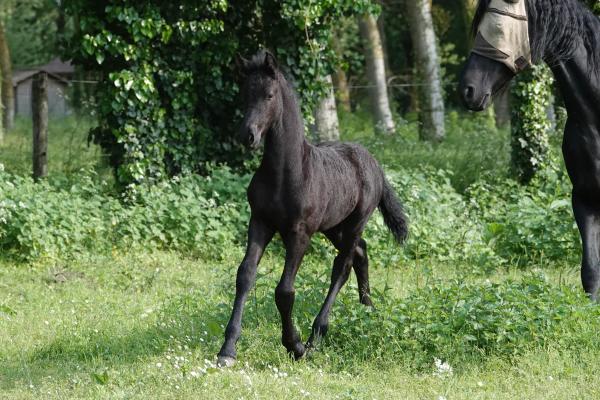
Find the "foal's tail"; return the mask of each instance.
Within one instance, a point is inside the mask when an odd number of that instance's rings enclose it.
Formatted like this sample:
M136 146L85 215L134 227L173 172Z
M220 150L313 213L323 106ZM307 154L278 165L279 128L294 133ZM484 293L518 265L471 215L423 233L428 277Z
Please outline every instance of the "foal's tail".
M385 223L392 233L395 239L399 243L403 243L406 239L408 235L408 221L402 205L395 194L392 187L387 180L383 178L384 185L383 186L383 192L382 197L378 206L380 211L381 212Z

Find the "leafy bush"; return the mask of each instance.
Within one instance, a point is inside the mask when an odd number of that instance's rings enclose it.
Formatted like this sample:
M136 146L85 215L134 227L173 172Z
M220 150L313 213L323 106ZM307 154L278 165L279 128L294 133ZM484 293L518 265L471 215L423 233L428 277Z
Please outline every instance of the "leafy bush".
M495 267L499 260L484 240L483 227L477 219L472 218L465 198L456 192L450 183L450 173L442 170L436 171L426 169L422 171L409 170L395 171L387 175L406 208L410 220L408 240L403 251L392 241L378 212L364 234L370 248L370 257L376 261L387 264L392 263L400 259L425 259L449 262L467 261L479 266L481 271Z
M486 357L492 355L511 356L533 348L545 347L562 340L564 331L576 332L580 318L597 319L599 309L590 305L581 291L568 288L557 288L544 280L542 276L532 276L518 282L467 284L458 281L441 285L434 284L413 293L403 300L390 300L388 296L377 295L375 299L377 307L376 311L357 306L354 297L344 301L335 312L336 317L330 330L329 343L337 357L348 360L381 357L392 358L392 354L401 354L412 359L416 366L429 366L434 358L456 362L475 357ZM589 343L578 343L583 349Z
M209 177L191 176L140 187L126 201L107 193L107 186L87 173L72 181L34 183L30 180L0 171L0 249L20 258L30 260L42 257L67 257L83 251L108 251L136 246L166 248L202 255L220 254L218 248L233 244L243 249L249 216L249 210L245 193L251 176L233 173L230 168L207 166L211 173ZM509 180L474 184L463 196L452 187L450 172L425 168L419 171L398 169L389 172L388 177L406 208L410 221L409 238L404 248L399 247L392 239L378 211L368 225L364 236L369 244L369 254L373 264L395 266L407 260L433 260L471 266L472 272L487 272L507 263L525 266L532 262L561 263L575 263L579 255L579 239L570 208L568 179L557 168L548 168L527 188ZM314 241L313 251L331 255L334 251L327 241L322 238Z
M214 169L212 179L193 176L139 189L136 198L127 203L107 194L103 185L84 175L77 183L63 187L55 187L46 182L35 184L32 179L14 176L0 171L0 228L0 248L17 258L31 260L43 257L69 257L85 251L105 252L137 246L142 247L158 247L202 254L221 254L218 250L222 245L236 240L246 229L248 213L245 197L241 198L240 193L249 181L249 176L237 176L223 191L224 183L234 177L227 167ZM222 198L215 194L215 190L221 190ZM230 202L235 196L237 204Z
M513 181L508 180L494 184L488 183L480 183L472 187L469 194L472 213L481 220L485 228L485 237L498 255L505 261L518 265L524 266L532 262L562 262L575 263L579 260L581 249L579 236L572 212L570 198L571 186L565 173L556 167L548 167L539 173L530 186L522 186Z

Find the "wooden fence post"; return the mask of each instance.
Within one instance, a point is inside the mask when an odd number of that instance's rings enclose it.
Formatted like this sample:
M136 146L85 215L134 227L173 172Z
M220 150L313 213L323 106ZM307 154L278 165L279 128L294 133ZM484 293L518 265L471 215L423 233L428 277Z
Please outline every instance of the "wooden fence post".
M47 152L48 142L48 99L47 95L48 79L46 71L36 74L33 80L32 91L32 107L33 129L33 176L35 180L48 176L48 156Z

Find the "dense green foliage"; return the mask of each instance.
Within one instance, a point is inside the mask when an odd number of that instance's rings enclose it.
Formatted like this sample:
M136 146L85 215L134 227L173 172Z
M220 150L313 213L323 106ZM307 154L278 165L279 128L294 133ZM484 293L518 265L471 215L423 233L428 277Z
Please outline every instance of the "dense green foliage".
M546 113L551 101L553 79L549 68L544 65L536 65L519 75L512 91L512 116L511 120L512 134L511 142L512 154L512 167L518 180L524 183L528 183L543 166L546 161L548 152L548 135L550 128L550 122Z
M13 64L16 68L44 64L59 55L59 35L58 31L59 10L55 0L8 0L4 5L5 9L3 17L6 22L5 26ZM0 18L3 12L0 8Z
M407 208L411 222L409 241L402 251L394 244L378 213L368 226L366 236L375 264L395 266L407 261L463 263L467 260L472 272L483 273L495 270L502 265L526 266L531 263L550 264L575 263L579 255L579 241L570 208L570 185L555 145L542 171L527 187L507 178L509 161L508 134L489 127L489 120L479 115L463 118L451 113L447 119L448 137L445 143L435 146L419 141L415 124L404 124L399 129L399 135L389 138L376 135L372 132L365 137L365 120L356 115L348 115L341 119L348 139L358 140L368 147L384 165L389 177ZM28 177L29 169L30 126L21 120L0 151L6 155L4 171L0 174L0 248L4 255L26 260L71 258L86 252L99 252L106 254L126 248L162 248L208 256L225 243L243 248L248 218L248 209L245 192L251 175L236 173L229 167L206 164L207 176L179 176L155 185L141 185L125 198L116 194L96 148L87 149L80 132L88 127L71 119L52 128L50 145L52 179L37 185ZM333 251L325 239L321 237L314 241L313 251L326 255Z
M71 40L69 55L89 69L101 71L103 78L97 93L100 125L92 133L94 140L110 153L112 165L119 168L118 180L125 184L159 180L167 176L201 170L205 161L228 161L235 165L241 163L240 150L235 150L234 135L240 114L236 110L237 79L233 61L235 53L254 54L257 44L270 47L289 69L290 75L296 80L306 117L310 117L312 108L324 90L323 76L331 72L337 62L329 41L335 22L340 17L373 10L369 1L351 2L347 1L309 2L296 0L276 1L187 1L178 3L125 1L111 6L88 0L72 0L67 3L69 12L80 17L80 29Z

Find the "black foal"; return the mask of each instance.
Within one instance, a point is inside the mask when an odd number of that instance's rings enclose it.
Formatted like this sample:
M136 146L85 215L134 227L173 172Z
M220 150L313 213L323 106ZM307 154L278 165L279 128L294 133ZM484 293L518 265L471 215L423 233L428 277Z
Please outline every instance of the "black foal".
M282 322L282 344L297 360L304 355L306 350L327 333L329 314L337 294L348 278L353 267L357 277L360 303L371 305L368 275L367 243L360 237L375 208L379 207L385 222L398 242L402 242L407 236L407 222L402 208L377 161L362 147L355 144L329 143L313 146L305 138L303 121L295 94L279 69L272 54L261 50L251 61L240 59L240 66L246 77L244 92L246 108L241 132L251 148L257 148L264 135L265 143L263 159L248 188L248 198L251 210L246 254L237 272L236 293L232 314L225 332L225 341L218 355L218 365L227 366L234 364L236 355L235 345L240 335L243 309L246 298L255 281L257 266L266 247L276 232L280 234L286 249L285 265L281 279L275 290L275 298ZM330 287L324 303L314 322L306 348L293 324L292 311L295 296L294 281L311 237L315 232L323 232L339 252L334 262Z

